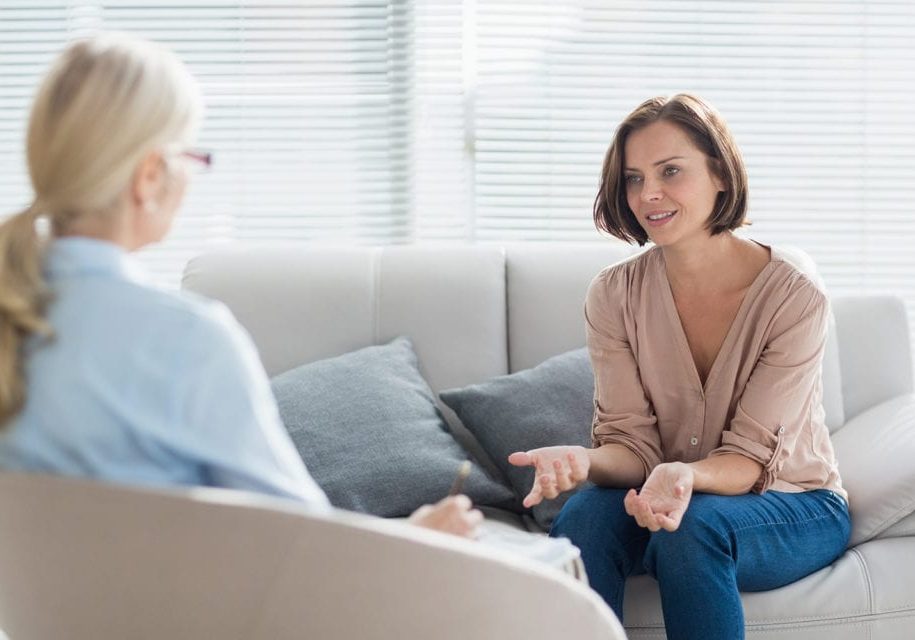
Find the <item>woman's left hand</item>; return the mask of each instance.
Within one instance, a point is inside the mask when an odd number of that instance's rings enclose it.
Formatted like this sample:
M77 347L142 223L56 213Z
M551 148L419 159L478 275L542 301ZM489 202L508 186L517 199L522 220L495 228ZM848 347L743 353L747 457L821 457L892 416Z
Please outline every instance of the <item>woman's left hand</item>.
M694 471L689 465L680 462L662 463L655 467L645 482L640 492L632 489L628 492L624 500L624 505L627 513L634 517L639 525L653 532L660 530L675 531L678 527L691 499L694 480Z

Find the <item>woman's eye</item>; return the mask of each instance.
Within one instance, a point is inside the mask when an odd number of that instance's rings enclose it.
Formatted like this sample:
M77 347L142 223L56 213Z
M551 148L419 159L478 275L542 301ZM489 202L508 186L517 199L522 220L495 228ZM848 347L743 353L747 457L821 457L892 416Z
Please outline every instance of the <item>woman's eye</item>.
M641 182L641 177L634 174L629 175L625 176L625 182L629 185L633 185L637 184Z
M681 170L677 167L669 166L671 167L665 167L664 171L664 175L665 177L669 177L678 174Z

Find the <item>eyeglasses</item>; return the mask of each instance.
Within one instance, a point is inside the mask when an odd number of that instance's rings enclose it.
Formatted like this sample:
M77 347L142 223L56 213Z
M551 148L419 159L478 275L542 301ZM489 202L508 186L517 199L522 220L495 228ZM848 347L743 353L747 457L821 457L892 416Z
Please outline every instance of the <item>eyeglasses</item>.
M194 173L203 173L208 171L212 168L213 162L213 153L197 149L188 149L180 152L181 156L190 160L193 161L192 167L194 168Z

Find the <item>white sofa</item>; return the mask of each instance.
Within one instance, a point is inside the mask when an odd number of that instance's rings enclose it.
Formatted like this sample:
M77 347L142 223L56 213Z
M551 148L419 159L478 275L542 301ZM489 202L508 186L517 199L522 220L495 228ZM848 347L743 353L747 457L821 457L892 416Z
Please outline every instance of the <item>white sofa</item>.
M268 373L274 375L298 365L406 335L412 339L427 381L436 392L532 367L546 358L584 345L582 303L588 282L601 268L633 253L633 249L612 241L597 245L427 246L376 248L320 248L272 247L221 251L192 260L185 271L184 287L225 302L252 335ZM877 296L833 299L835 321L824 362L824 400L843 477L849 491L854 528L851 548L832 565L798 582L772 592L744 594L748 638L890 639L915 637L915 424L911 357L904 306L898 299ZM663 638L664 632L656 584L644 575L628 582L624 621L630 638ZM486 457L459 424L452 425L457 436L477 457ZM515 515L505 515L522 528L525 520Z

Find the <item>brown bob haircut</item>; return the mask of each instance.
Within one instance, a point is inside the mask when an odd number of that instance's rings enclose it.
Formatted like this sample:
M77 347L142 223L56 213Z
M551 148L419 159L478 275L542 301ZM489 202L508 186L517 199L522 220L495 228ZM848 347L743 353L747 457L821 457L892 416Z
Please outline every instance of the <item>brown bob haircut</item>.
M620 124L605 157L601 174L600 187L594 204L593 215L597 228L629 243L647 244L648 236L629 207L626 193L624 148L630 134L658 121L667 121L680 127L690 138L695 146L707 156L710 171L726 184L726 190L719 193L706 227L712 236L747 225L748 180L741 154L724 120L712 106L697 96L686 94L679 94L671 97L656 97L643 102Z

